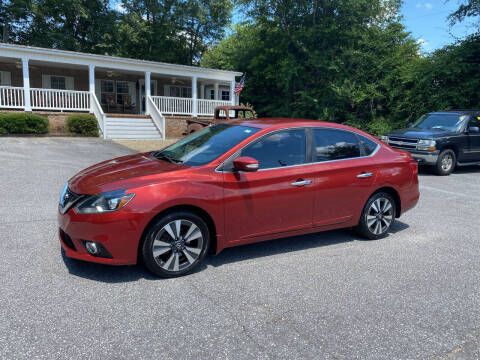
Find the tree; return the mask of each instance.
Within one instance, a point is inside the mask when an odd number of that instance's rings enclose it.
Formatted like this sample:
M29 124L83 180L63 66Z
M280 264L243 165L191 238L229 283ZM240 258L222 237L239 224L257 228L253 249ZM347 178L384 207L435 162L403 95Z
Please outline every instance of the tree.
M253 22L239 25L231 36L205 54L201 65L248 72L245 89L241 97L253 104L259 115L305 117L346 123L377 133L381 133L410 115L406 106L398 106L404 103L405 86L409 85L401 81L401 74L419 59L417 45L398 21L398 2L362 0L281 1L253 0L244 3Z
M31 4L29 0L0 0L0 42L8 43L17 39L19 33L25 29L29 17Z
M137 0L123 0L124 13L119 24L120 46L120 55L160 61L174 62L191 65L197 64L206 48L223 37L225 28L230 21L233 5L231 0L193 0L189 1L173 0L142 1Z
M19 42L23 44L67 50L80 51L92 53L112 53L115 48L115 22L116 14L109 6L108 0L32 0L32 18L27 29L19 37Z
M480 16L480 0L464 0L457 10L451 14L449 16L450 23L452 24L463 21L465 18L470 17Z

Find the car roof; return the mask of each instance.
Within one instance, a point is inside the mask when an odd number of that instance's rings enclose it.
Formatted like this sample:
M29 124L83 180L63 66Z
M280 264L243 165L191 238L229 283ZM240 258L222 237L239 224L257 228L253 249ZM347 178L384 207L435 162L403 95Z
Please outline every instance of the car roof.
M229 124L236 125L240 125L254 127L264 129L279 129L291 127L329 127L350 130L361 131L357 129L349 126L336 123L317 120L305 119L279 118L257 118L255 119L241 119L230 121Z
M458 109L454 109L452 110L429 112L429 114L451 114L470 115L479 116L480 114L480 110L472 109L468 110Z

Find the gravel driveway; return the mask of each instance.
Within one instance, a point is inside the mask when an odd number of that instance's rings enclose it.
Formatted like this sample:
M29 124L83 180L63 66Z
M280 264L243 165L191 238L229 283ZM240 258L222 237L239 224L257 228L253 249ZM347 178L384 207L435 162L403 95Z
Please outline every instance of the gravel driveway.
M206 265L191 276L165 280L154 278L141 267L110 267L74 261L63 257L57 237L56 213L59 193L65 181L76 172L95 162L130 153L128 149L112 142L80 138L0 138L0 359L68 359L77 358L110 359L134 358L193 359L377 359L480 358L480 167L462 169L447 178L421 174L421 200L417 208L406 214L397 222L388 238L376 241L364 241L347 231L336 231L278 240L226 250L217 256L207 258Z

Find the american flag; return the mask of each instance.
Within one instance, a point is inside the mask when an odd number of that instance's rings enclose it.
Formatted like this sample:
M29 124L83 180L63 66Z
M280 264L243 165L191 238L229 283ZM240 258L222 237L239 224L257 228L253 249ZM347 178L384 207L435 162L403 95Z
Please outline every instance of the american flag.
M246 72L242 77L240 81L237 84L234 90L234 94L238 96L242 91L243 89L246 76Z

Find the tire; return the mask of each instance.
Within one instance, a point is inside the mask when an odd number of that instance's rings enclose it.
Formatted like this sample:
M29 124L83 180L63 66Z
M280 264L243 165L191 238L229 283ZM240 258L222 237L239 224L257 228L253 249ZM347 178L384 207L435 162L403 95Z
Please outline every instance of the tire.
M450 175L453 171L455 167L456 163L456 156L454 151L450 149L447 149L442 151L439 155L437 162L434 166L434 170L437 175L444 176Z
M147 231L142 247L142 256L145 266L154 274L158 276L168 278L182 276L192 272L202 261L207 253L210 242L210 234L206 222L199 216L193 213L187 212L173 212L154 222Z
M390 194L383 192L379 192L372 195L368 200L363 209L359 223L355 229L361 236L371 240L379 239L385 237L395 220L396 206L394 199Z

